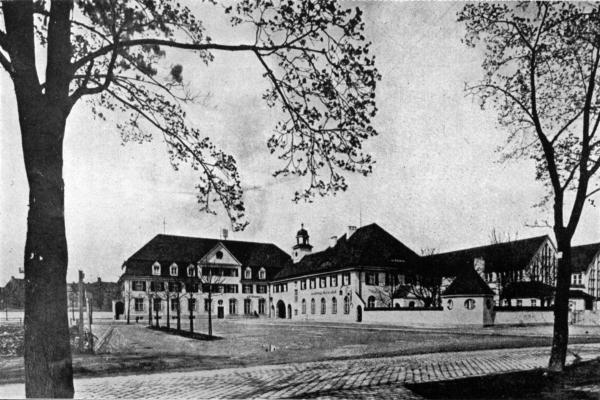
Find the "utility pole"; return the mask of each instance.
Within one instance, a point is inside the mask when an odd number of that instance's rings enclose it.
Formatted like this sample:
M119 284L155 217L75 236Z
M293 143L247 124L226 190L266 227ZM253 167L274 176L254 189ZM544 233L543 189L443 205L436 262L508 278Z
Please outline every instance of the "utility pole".
M93 316L92 315L93 310L92 309L93 307L92 302L93 298L92 293L88 292L86 292L87 307L88 317L90 341L89 345L90 347L90 352L93 353L94 351L94 343L92 331Z
M79 270L78 298L79 308L79 318L78 322L79 338L79 351L83 353L84 347L84 331L83 308L84 296L83 283L84 275L83 271Z

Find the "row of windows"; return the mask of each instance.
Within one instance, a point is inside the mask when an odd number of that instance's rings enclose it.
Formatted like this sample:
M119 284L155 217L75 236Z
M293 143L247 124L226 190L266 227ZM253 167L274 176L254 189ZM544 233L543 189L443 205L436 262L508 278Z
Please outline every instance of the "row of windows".
M145 304L143 298L134 298L134 310L137 312L141 312L145 311ZM248 315L252 313L252 299L244 299L244 314ZM229 314L237 314L237 299L229 299ZM162 311L162 299L154 298L152 306L152 311ZM187 299L187 311L197 311L197 304L196 299ZM170 299L170 310L176 313L181 304L178 299ZM266 307L266 303L265 299L258 299L258 314L265 314ZM208 299L204 299L204 311L208 312L211 307L211 301ZM218 300L217 305L219 307L223 307L223 300Z
M329 287L338 287L338 275L336 274L334 275L318 277L319 288L324 288L328 287L327 282L329 279ZM300 280L300 290L307 290L307 281L309 289L315 289L317 286L317 278L309 278ZM351 281L351 277L350 273L342 273L342 285L350 285Z
M350 300L349 296L345 296L343 310L344 314L350 314ZM327 314L327 302L325 298L321 298L320 303L320 314ZM331 314L337 314L337 300L334 296L331 301ZM310 302L310 314L316 314L316 301L313 297ZM302 299L301 306L301 314L307 314L307 303L306 299Z
M203 293L239 293L239 285L235 284L202 284L201 288ZM150 281L150 292L161 292L165 291L174 292L181 292L184 286L179 282L172 282ZM132 281L132 291L146 291L146 281ZM187 293L198 293L200 288L199 283L185 283L185 289ZM244 284L242 287L242 293L253 293L254 289L254 285L250 284ZM256 285L256 293L263 294L267 293L267 285Z
M224 276L237 277L238 273L237 268L212 267L203 269L198 265L198 272L196 265L190 264L187 268L186 272L188 277L195 277L201 274L203 276ZM170 276L179 276L179 266L174 262L169 268L169 272ZM159 276L161 275L161 263L155 262L152 267L152 275ZM252 279L252 271L250 267L246 267L244 271L244 279ZM266 272L265 268L260 268L258 275L258 279L262 280L266 280Z

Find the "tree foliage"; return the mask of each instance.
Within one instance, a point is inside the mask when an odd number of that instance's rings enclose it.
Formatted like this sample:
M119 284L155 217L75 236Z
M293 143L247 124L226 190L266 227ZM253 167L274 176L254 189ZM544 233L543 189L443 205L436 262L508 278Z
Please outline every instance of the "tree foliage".
M175 1L142 0L138 1L96 0L75 1L69 22L70 65L59 72L69 87L69 96L59 105L67 114L80 99L86 99L96 117L115 122L124 141L145 142L158 132L166 142L171 163L176 168L186 163L198 172L198 200L202 210L212 212L211 204L218 201L223 205L235 229L242 229L247 223L238 166L233 156L215 146L209 137L190 125L186 119L185 104L196 100L189 90L186 72L180 64L171 65L168 74L160 73L165 67L168 49L192 50L198 58L199 67L210 64L217 51L252 53L270 85L263 98L269 106L281 109L282 118L276 123L267 147L282 160L282 166L274 174L307 176L307 187L295 193L294 200L310 200L316 195L324 195L347 189L344 172L356 172L367 176L372 171L373 159L361 150L364 140L377 134L370 123L376 112L375 89L379 75L363 33L364 25L360 9L345 9L332 0L297 1L239 1L228 6L212 4L224 12L232 27L252 27L254 34L246 43L236 44L214 43L201 20L190 8ZM49 29L53 22L49 1L37 0L33 7L35 36L51 57L53 52ZM18 73L11 57L10 39L0 31L0 62L12 76ZM47 83L36 81L31 89L41 95L48 92Z
M600 167L600 141L597 133L600 120L600 96L597 71L600 58L600 13L598 7L580 3L482 3L465 5L458 18L466 25L465 43L471 47L482 45L484 77L481 81L467 87L468 92L478 97L483 108L491 107L497 111L499 124L509 132L505 157L528 157L536 162L536 177L550 189L542 204L547 203L554 195L558 196L556 223L563 224L563 202L567 191L574 191L575 198L566 229L574 232L585 199L596 193L598 181L591 180Z

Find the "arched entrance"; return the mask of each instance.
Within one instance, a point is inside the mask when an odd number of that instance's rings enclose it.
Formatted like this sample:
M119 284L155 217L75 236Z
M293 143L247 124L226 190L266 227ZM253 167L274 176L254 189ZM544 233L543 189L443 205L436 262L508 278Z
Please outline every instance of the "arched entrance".
M280 318L286 318L286 310L284 302L281 300L280 299L277 303L277 317Z
M356 313L357 312L356 316L356 320L357 322L361 322L362 320L362 308L359 304L357 307Z
M291 305L288 305L287 308L287 318L290 319L292 318L292 310Z
M115 319L118 320L120 319L120 316L124 314L124 303L121 301L117 301L115 304Z

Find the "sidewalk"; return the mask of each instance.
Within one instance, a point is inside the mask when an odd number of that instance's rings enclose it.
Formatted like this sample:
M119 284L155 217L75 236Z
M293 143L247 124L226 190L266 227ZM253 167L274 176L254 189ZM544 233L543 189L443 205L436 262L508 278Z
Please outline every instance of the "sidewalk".
M507 372L511 372L546 367L549 355L549 348L531 348L488 350L465 352L425 354L420 355L303 363L205 371L158 373L154 374L75 379L76 398L270 398L339 398L358 397L406 399L416 399L421 398L405 388L404 384L439 381ZM583 362L600 356L600 344L571 345L567 363L572 363L578 357ZM24 398L24 384L0 386L0 398Z

